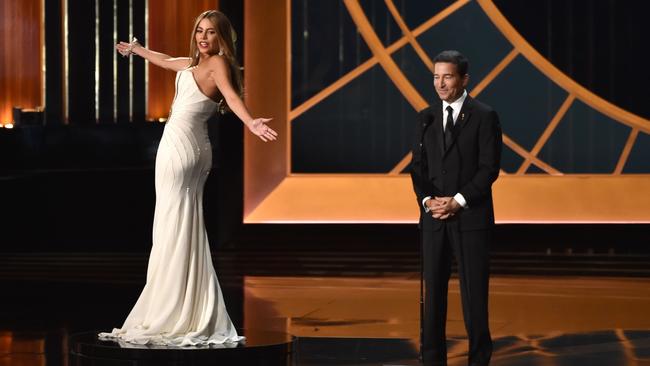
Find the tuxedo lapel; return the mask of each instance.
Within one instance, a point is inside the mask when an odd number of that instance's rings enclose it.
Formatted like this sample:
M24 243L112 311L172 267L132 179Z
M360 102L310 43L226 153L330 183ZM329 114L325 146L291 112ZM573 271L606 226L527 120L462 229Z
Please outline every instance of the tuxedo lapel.
M434 133L434 139L435 143L438 147L441 155L445 153L444 142L444 133L443 128L444 120L443 122L442 103L434 103L432 108L433 118L433 125L431 126Z

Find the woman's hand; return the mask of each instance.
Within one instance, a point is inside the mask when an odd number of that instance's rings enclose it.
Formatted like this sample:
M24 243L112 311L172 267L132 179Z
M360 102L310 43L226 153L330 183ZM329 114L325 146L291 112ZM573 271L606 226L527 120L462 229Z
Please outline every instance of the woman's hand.
M135 36L131 42L132 43L120 42L115 46L117 50L121 55L125 57L129 56L134 53L133 50L136 47L140 46L140 45L138 41Z
M257 118L248 123L247 125L251 132L258 136L264 142L276 140L278 134L272 129L265 124L273 119L271 118Z

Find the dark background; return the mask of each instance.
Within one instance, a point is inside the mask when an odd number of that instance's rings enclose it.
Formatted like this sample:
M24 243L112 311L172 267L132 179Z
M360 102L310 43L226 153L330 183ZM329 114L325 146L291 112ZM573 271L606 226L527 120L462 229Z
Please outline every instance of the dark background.
M650 80L644 60L648 59L647 27L644 23L649 4L641 1L531 1L497 0L496 4L519 33L542 55L572 79L611 103L645 118L650 116L645 86ZM376 64L292 121L292 171L296 173L386 173L392 170L410 150L416 112L399 91L380 65ZM292 1L292 106L296 107L372 57L342 1ZM505 135L530 151L568 94L519 54L508 66L477 98L499 111ZM608 174L613 172L631 129L576 99L538 156L553 167L566 174ZM469 2L417 37L417 41L431 59L443 49L458 49L470 59L470 91L512 49L512 45L496 28L476 2ZM390 55L393 60L420 95L428 101L436 98L432 85L432 75L408 43ZM401 31L383 1L361 0L362 9L383 45L387 47L402 37ZM400 0L393 2L411 31L453 3L449 1L432 2ZM622 173L650 173L650 136L642 132L637 139ZM515 173L524 160L508 147L504 147L502 167L507 173ZM532 165L527 173L544 173ZM328 139L317 138L326 134Z
M647 18L650 7L648 2L637 0L618 1L614 0L557 0L535 1L497 0L496 4L513 25L537 50L557 67L577 82L601 97L620 107L650 120L650 106L647 102L648 95L647 85L650 80L650 69L646 66L650 53L650 48L646 46L650 35Z
M650 80L650 70L646 65L650 55L650 49L647 45L650 34L647 21L650 5L646 0L543 0L531 1L509 0L495 0L494 3L520 34L541 54L567 75L601 97L620 107L647 119L650 118L650 106L647 102L647 85ZM294 40L302 40L292 44L294 53L292 83L294 107L357 66L372 55L357 32L342 2L324 0L293 1L292 36ZM401 32L381 1L361 0L362 6L384 44L389 44L401 38ZM426 2L403 0L393 1L411 30L454 2L450 0ZM302 36L305 29L310 34L307 40Z

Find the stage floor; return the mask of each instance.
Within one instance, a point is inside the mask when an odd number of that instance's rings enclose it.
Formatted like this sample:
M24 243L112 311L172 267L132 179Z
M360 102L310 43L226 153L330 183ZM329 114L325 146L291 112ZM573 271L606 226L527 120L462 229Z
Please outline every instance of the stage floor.
M490 285L490 318L495 347L492 366L565 365L650 365L650 278L493 276ZM409 276L376 278L312 277L244 277L244 328L284 331L297 337L291 366L332 365L416 365L419 319L419 283L417 274ZM20 283L1 283L2 302L0 306L0 365L67 365L70 359L67 353L71 333L111 327L125 316L142 286L82 284ZM448 333L450 357L448 366L465 365L466 344L457 279L452 279L450 285Z
M490 283L490 326L496 345L492 365L650 365L650 279L618 278L603 278L494 276ZM349 360L351 365L373 356L369 349L374 338L376 349L386 357L375 364L413 364L407 360L417 354L419 326L419 278L415 276L386 278L245 277L245 314L246 326L254 325L290 333L301 339L334 337L328 344L332 358L338 343L342 349L337 362ZM451 279L447 331L450 342L448 349L450 354L449 365L465 365L467 345L461 308L458 279ZM396 351L393 355L380 345L393 338ZM299 354L298 362L310 360L318 364L313 355ZM351 353L355 344L364 350L355 355ZM321 348L317 352L325 358L328 353L327 349Z

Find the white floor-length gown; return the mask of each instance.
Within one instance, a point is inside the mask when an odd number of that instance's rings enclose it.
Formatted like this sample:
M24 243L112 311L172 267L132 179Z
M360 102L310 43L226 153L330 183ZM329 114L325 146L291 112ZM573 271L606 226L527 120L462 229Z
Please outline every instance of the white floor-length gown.
M170 117L167 122L158 148L155 166L156 203L153 227L153 244L148 265L146 284L138 300L121 328L108 333L101 333L99 338L110 338L137 344L172 345L181 346L222 344L228 346L244 340L237 332L227 312L213 265L204 220L202 203L204 187L212 163L212 152L207 130L207 119L216 112L217 103L203 94L199 89L190 68L176 73L176 92Z

